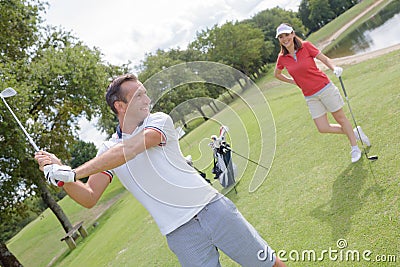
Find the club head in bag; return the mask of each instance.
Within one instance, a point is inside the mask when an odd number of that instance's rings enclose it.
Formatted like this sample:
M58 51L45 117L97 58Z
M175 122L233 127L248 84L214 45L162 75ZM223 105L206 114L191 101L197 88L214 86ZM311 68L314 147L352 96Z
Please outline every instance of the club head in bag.
M15 90L9 87L5 89L0 93L0 94L2 98L7 98L15 95L18 93Z

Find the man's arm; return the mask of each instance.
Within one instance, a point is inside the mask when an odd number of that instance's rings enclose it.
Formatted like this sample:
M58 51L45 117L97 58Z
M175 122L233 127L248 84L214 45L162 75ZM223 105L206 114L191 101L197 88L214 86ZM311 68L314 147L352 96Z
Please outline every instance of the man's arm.
M95 205L110 182L110 177L102 172L108 170L113 169L123 164L137 155L141 153L146 149L157 146L164 141L165 141L163 136L160 132L150 129L145 129L143 132L138 134L133 137L122 142L111 148L99 156L85 163L76 169L75 170L77 180L89 176L88 182L85 184L79 181L73 182L66 182L63 187L70 197L80 204L88 208L92 207ZM35 154L35 158L39 164L41 171L45 165L52 164L62 164L53 154L42 151Z
M92 208L96 204L107 187L110 183L110 177L103 173L96 173L98 174L91 175L88 180L86 184L79 181L69 183L65 183L63 187L64 189L71 198L81 205L87 208Z
M63 187L67 194L79 204L87 208L92 208L98 201L108 185L109 185L111 177L104 173L98 173L90 176L86 184L85 184L80 181L65 183ZM41 151L35 154L35 160L39 163L39 168L43 171L44 166L54 164L62 165L61 161L53 154L49 153L45 151Z
M123 164L132 159L149 148L157 146L162 142L164 137L160 132L150 129L145 129L143 132L138 134L133 137L126 140L114 146L99 156L89 161L75 169L76 179L80 179L106 170L110 170L115 168Z

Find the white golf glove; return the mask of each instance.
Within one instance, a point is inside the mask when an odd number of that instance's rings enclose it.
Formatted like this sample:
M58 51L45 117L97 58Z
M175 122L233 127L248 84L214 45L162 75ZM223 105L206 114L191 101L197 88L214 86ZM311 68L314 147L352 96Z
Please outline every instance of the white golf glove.
M65 184L64 183L72 182L76 181L75 176L76 176L75 172L71 169L71 167L65 165L51 164L52 165L48 165L44 166L44 173L48 183L56 186L61 187Z
M343 70L343 68L339 67L334 67L333 72L336 76L337 77L339 78L342 74Z

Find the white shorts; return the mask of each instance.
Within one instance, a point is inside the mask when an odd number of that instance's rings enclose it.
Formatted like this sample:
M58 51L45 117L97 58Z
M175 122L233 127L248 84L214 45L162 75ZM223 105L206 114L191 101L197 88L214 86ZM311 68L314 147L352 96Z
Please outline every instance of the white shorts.
M337 87L331 82L318 92L311 96L305 97L311 115L313 119L319 118L329 112L333 113L339 110L343 107L344 103L343 99Z

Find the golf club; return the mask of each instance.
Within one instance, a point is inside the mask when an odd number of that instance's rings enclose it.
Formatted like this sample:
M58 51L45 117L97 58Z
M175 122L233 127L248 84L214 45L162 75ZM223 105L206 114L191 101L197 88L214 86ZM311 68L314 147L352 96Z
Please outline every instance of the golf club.
M222 143L221 147L231 151L233 153L247 160L248 161L257 165L260 167L265 168L263 169L269 170L268 168L256 162L255 161L248 158L234 151L229 147L228 147L223 144Z
M270 169L266 167L249 158L246 157L232 150L230 147L226 146L225 139L225 135L229 130L230 129L226 126L222 125L220 128L220 136L218 139L216 135L213 135L211 136L212 142L210 145L217 148L221 147L228 150L237 155L245 159L250 162L255 164L267 170Z
M27 138L29 142L34 148L37 153L40 150L28 133L21 123L12 110L7 103L5 99L5 98L10 97L11 97L17 94L17 92L13 89L9 87L5 89L0 93L0 96L8 109L15 119L20 127L23 131Z
M348 105L349 109L350 112L354 123L360 140L365 154L368 160L374 161L378 159L378 156L376 155L368 156L368 153L363 142L359 131L358 126L351 108L349 99L342 80L342 78L340 75L339 79L342 89Z

